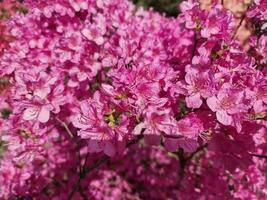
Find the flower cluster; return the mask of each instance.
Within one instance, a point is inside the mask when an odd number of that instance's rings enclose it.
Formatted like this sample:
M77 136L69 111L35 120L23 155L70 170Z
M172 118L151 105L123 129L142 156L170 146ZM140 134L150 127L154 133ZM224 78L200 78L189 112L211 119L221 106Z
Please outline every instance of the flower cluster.
M10 35L10 34L6 29L6 20L8 20L16 11L19 12L26 14L27 13L27 9L16 0L2 0L0 3L0 55L2 54L4 50L8 47L9 42L13 39Z
M132 3L126 0L24 0L24 6L28 8L28 13L17 12L5 25L12 38L0 59L0 198L7 199L33 198L42 199L85 199L89 197L93 199L176 199L180 196L184 199L262 199L267 197L265 171L267 166L262 159L266 159L267 149L266 143L267 137L267 86L266 72L267 59L266 2L256 0L247 13L248 20L257 21L260 26L250 38L248 51L234 35L239 27L232 13L224 8L219 1L214 2L209 11L201 9L200 2L193 0L183 1L180 6L181 14L176 18L168 18L153 11L135 7ZM102 163L104 166L95 171Z

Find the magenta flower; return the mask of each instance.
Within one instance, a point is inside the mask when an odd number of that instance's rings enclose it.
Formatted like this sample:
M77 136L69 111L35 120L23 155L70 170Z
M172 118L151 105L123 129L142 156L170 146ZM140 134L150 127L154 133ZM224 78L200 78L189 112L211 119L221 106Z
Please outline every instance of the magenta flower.
M193 68L188 68L185 76L185 80L188 85L187 84L186 88L188 92L188 96L185 99L188 107L191 108L199 108L202 104L202 98L206 98L210 96L211 96L213 89L213 84L211 76L209 73L209 71L201 72Z
M233 119L232 115L235 114L244 112L247 109L242 105L242 101L244 97L244 93L241 91L229 88L222 88L217 95L218 96L209 97L207 100L207 104L212 111L217 113L216 114L217 120L221 123L225 125L230 125L233 123ZM227 84L223 85L226 86L226 85Z
M87 10L88 8L88 2L85 0L69 0L70 5L71 5L76 12L79 12L81 10Z
M35 104L30 105L24 110L22 118L25 120L37 120L42 123L46 123L49 120L50 116L50 112L53 108L52 109L51 105L41 105L37 103L33 103Z
M168 17L163 14L137 6L130 0L23 0L23 7L15 7L16 13L9 19L2 21L14 0L5 0L0 3L0 27L5 27L5 31L0 31L0 51L2 46L0 62L0 199L51 199L55 200L70 199L93 199L97 200L138 199L232 199L248 200L267 199L266 158L267 153L266 120L266 74L267 39L266 34L266 0L254 0L248 8L248 13L243 13L242 24L248 23L252 36L245 45L239 41L235 34L239 29L239 23L227 9L226 1L212 1L212 6L205 10L200 0L186 0L181 3L181 13L176 17Z
M105 20L104 16L103 16L100 14L99 13L96 17L96 24L94 24L89 27L85 27L81 32L84 37L85 37L89 40L93 41L98 45L102 45L104 42L104 37L103 37L106 32L106 27L104 25L106 24L104 20Z
M208 14L206 19L201 30L201 36L204 38L209 38L214 36L218 38L229 38L231 32L234 28L235 26L234 19L230 11L225 11L221 5L218 4L213 7L213 8Z
M165 145L168 150L172 151L176 151L179 147L183 148L186 152L191 152L195 151L198 145L198 144L197 140L199 135L204 131L203 125L200 119L194 114L189 114L186 118L181 120L177 122L177 135L180 135L181 138L176 139L174 138L167 138L165 142Z
M128 134L128 130L127 128L128 124L128 120L125 116L110 105L104 100L102 95L98 92L96 92L92 99L82 101L80 105L81 113L73 116L72 118L72 122L75 127L80 129L77 134L82 138L87 139L98 142L103 143L103 150L106 151L105 148L109 148L111 146L104 143L109 143L114 140L117 141L123 141Z
M135 128L133 132L133 133L137 135L141 134L142 130L144 130L143 134L146 135L157 135L159 136L163 134L164 135L168 136L177 135L176 126L174 119L172 119L170 115L169 110L160 111L155 109L156 110L147 110L145 113L145 118L144 122L139 123Z

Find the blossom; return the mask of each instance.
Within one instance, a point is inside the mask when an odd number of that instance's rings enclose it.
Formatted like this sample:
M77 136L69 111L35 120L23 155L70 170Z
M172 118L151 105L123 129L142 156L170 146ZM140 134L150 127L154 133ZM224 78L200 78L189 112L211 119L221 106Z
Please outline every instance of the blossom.
M165 144L166 148L170 150L170 151L174 151L178 149L180 147L184 149L184 150L188 152L192 152L196 149L198 145L197 141L198 137L204 130L203 125L201 121L196 115L192 114L191 114L187 117L177 122L177 131L179 136L180 134L180 138L174 139L176 138L168 138L166 139Z
M142 129L144 129L144 134L151 135L161 135L162 132L167 135L165 136L172 135L177 135L176 131L176 127L173 120L168 112L168 110L161 111L153 110L149 111L147 111L145 116L145 120L146 121L142 122L135 127L134 134L141 134Z
M216 112L216 116L219 122L225 125L231 125L233 121L233 119L232 115L237 113L244 112L244 108L242 106L242 100L244 96L244 94L242 91L234 90L230 88L227 88L220 90L217 96L213 96L208 98L207 100L207 104L212 111Z
M229 37L230 33L233 29L234 27L234 23L233 18L230 12L231 11L224 11L221 5L215 5L214 7L209 13L207 17L205 23L204 21L203 27L201 31L201 36L204 38L208 38L217 35L217 38L219 34L220 35L219 37L225 38Z
M105 22L105 18L101 15L99 13L96 17L96 24L92 26L89 28L86 27L81 30L82 35L88 39L89 40L93 41L98 45L102 45L104 42L104 38L103 36L106 32L106 27L104 26Z
M266 44L265 1L255 0L249 9L246 20L251 24L251 37L245 46L235 36L238 26L234 17L220 1L214 1L209 10L202 9L202 3L196 0L183 1L180 6L181 12L177 18L170 18L151 9L147 10L127 0L24 0L23 4L27 10L15 6L16 13L0 22L1 33L0 40L0 183L0 199L163 199L218 199L267 199L267 182L265 176L266 166L265 159L267 152L266 139ZM4 5L12 5L13 0L0 3L0 8ZM6 13L4 8L0 12Z
M114 139L121 141L127 136L128 132L127 128L128 124L128 120L123 114L118 112L115 107L113 108L107 104L99 92L96 92L92 99L83 101L81 103L81 113L73 116L73 120L72 122L75 127L79 128L78 134L81 138L94 140L103 143L104 147L104 151L108 151L107 153L109 155L114 155L113 150L106 150L113 144L108 145L104 145L107 143L108 144Z
M186 85L186 89L188 90L188 95L185 99L188 107L191 108L198 108L200 107L202 103L202 99L200 98L206 98L212 95L213 89L213 85L211 76L209 72L210 71L204 72L199 72L198 70L191 68L189 68L185 76L185 80L188 85Z
M26 120L32 120L37 119L42 123L44 123L48 121L50 117L50 107L46 108L46 106L38 106L33 105L33 106L26 108L24 112L23 113L23 119Z

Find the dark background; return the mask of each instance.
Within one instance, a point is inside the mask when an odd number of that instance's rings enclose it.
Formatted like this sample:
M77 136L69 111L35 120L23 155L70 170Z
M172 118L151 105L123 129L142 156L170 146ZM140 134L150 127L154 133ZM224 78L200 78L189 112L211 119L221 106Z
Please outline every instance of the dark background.
M178 8L179 3L183 0L131 0L138 6L142 6L145 8L153 7L154 9L155 10L161 13L166 13L167 16L172 16L176 17L179 13L179 6Z

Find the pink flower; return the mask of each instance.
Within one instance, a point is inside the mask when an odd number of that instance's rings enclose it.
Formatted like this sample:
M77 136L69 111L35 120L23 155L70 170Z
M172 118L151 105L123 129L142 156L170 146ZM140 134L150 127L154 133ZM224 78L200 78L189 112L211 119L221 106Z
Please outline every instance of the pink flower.
M85 0L69 0L70 3L73 8L76 12L79 12L81 10L87 10L88 8L88 2Z
M199 47L197 51L198 51L199 55L195 55L192 60L192 64L197 65L204 65L209 63L210 61L210 54L211 52L207 49L211 47L207 46L207 47L204 46L200 47Z
M210 71L202 72L201 72L193 68L188 68L185 76L185 80L187 84L186 88L188 91L188 95L185 99L188 107L191 108L199 108L202 104L202 97L205 98L209 97L212 94L213 90L212 86L213 88L212 78L209 72Z
M183 148L186 152L192 152L197 149L198 144L197 140L199 135L204 131L203 125L200 119L194 114L189 114L186 118L181 120L177 122L177 135L179 135L182 137L177 139L173 138L167 138L164 144L167 149L171 151L176 151L179 147Z
M83 138L98 141L104 145L106 142L110 142L114 140L117 141L123 141L128 133L128 128L127 130L128 123L128 119L121 113L114 108L112 108L112 105L108 105L104 100L102 96L99 92L96 92L92 99L86 100L81 102L80 106L81 110L81 113L73 116L72 118L72 122L75 127L81 129L78 131L78 135Z
M218 4L213 7L213 8L208 14L208 15L203 25L203 27L201 30L201 36L204 38L216 37L221 38L229 38L231 33L235 26L234 19L232 15L229 11L225 11L221 5Z
M50 116L50 111L44 107L39 107L35 106L37 107L32 107L26 108L24 112L23 113L23 119L26 120L31 120L38 119L39 122L44 123L48 121Z
M245 14L250 18L255 18L260 20L264 20L263 21L267 19L267 11L266 13L267 7L267 2L264 0L254 0L255 5L252 5L248 12Z
M102 45L104 42L104 38L103 36L106 32L106 28L104 24L105 24L105 18L100 14L99 13L96 17L96 23L92 25L89 27L85 27L85 28L81 30L82 35L88 39L89 40L93 41L98 45Z
M158 135L175 136L179 137L179 133L178 136L176 130L176 125L174 119L171 117L168 109L166 109L161 111L157 110L147 110L145 113L145 120L137 125L134 130L133 133L138 135L141 134L142 130L144 130L144 135Z
M225 125L230 125L234 122L233 121L232 115L235 114L244 112L247 109L242 105L242 101L244 97L244 93L241 91L235 89L227 88L223 88L219 91L217 96L209 97L207 100L207 104L212 111L217 113L216 114L217 120L221 123Z
M32 102L24 101L26 102L22 102L22 108L24 108L22 118L27 121L36 120L42 123L46 123L49 120L50 116L50 111L54 110L53 109L53 107L51 104L47 103L45 103L45 100L43 100L37 97L35 97L30 101Z

